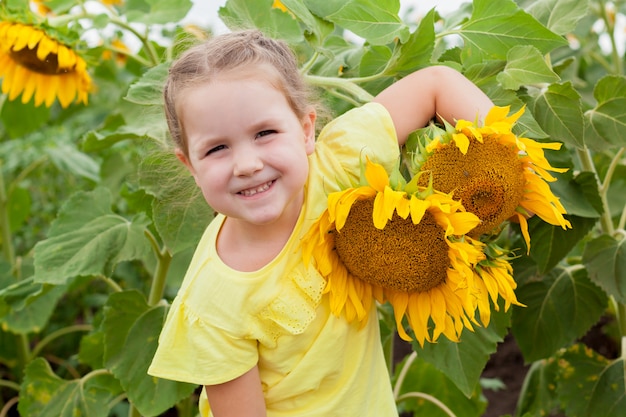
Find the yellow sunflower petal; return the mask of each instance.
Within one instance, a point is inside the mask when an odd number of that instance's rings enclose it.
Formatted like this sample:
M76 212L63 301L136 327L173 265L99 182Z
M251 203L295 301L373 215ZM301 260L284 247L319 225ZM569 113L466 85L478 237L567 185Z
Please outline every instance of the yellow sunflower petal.
M45 36L41 38L38 44L37 53L37 57L40 61L44 61L50 53L56 54L58 50L58 43L54 40Z
M451 136L454 142L461 152L461 153L465 155L466 154L470 144L470 142L468 138L465 134L461 133L455 133Z
M366 164L365 176L369 185L374 189L379 192L384 192L385 187L389 185L389 178L387 173L383 166L379 164L371 162L367 157Z
M33 30L30 34L30 35L27 41L27 45L29 49L33 50L44 36L44 32L39 30Z

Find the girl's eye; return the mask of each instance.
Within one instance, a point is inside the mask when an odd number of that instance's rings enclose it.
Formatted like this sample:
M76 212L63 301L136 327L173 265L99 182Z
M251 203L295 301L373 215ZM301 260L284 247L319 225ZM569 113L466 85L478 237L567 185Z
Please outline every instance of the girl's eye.
M224 145L219 145L217 146L212 148L207 151L206 155L210 155L226 148L226 146Z
M257 134L257 138L266 136L277 132L274 130L263 130L258 133Z

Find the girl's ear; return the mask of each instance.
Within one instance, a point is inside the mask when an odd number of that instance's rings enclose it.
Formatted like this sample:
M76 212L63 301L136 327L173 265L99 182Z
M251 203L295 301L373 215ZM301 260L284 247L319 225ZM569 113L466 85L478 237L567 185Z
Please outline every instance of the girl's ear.
M305 146L307 155L311 155L313 153L315 146L315 135L316 131L315 126L316 116L316 112L314 108L311 108L309 112L303 117L302 122L303 129L305 137Z
M185 154L180 148L176 148L175 150L175 154L178 160L182 162L185 165L192 175L195 175L195 172L188 158Z

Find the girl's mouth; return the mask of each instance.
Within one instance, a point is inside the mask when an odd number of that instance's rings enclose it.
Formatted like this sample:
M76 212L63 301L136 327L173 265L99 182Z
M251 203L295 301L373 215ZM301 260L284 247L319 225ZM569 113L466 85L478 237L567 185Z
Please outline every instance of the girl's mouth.
M253 195L267 191L273 184L276 180L272 180L257 187L244 190L238 192L238 194L247 197L253 196Z

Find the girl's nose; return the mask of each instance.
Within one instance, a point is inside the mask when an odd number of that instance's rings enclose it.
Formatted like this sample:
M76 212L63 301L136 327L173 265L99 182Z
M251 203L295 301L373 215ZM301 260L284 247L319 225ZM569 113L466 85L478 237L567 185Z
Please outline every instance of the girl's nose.
M240 151L235 155L234 166L234 172L233 172L235 176L249 176L262 169L263 168L263 164L262 160L259 155L250 148L246 147Z

